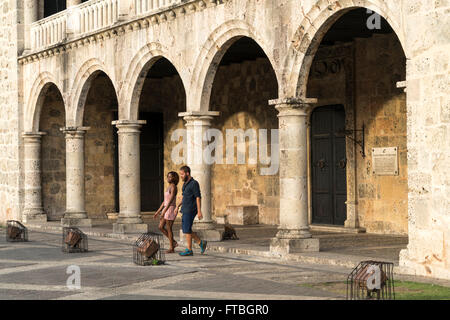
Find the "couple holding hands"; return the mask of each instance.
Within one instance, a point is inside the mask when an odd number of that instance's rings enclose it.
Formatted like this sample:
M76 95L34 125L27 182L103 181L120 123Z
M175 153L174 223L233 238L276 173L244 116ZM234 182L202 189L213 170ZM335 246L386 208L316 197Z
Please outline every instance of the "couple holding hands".
M192 232L192 226L195 218L198 214L199 221L203 218L201 210L201 196L199 183L191 177L191 169L187 166L182 166L179 171L179 175L174 171L167 173L167 180L169 187L164 194L164 201L154 216L154 220L160 214L160 219L159 230L169 239L170 245L169 250L165 253L174 253L178 243L174 240L172 227L181 205L182 221L182 230L186 237L187 247L185 251L180 253L180 256L193 256L192 245L192 238L200 247L202 255L206 251L207 242L200 239L196 233ZM179 182L180 176L184 183L182 189L182 202L176 205L176 198L178 190L177 186Z

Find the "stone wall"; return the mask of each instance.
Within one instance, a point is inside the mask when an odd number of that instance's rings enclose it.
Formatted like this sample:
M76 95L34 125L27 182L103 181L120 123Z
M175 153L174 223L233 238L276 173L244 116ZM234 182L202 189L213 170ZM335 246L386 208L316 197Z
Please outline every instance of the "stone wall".
M117 134L115 129L111 123L114 119L113 112L117 110L117 101L113 87L109 79L101 73L93 82L87 97L84 114L84 126L90 127L85 136L85 190L86 208L89 218L107 218L106 213L115 212L115 196L114 165L114 149L115 147L113 134Z
M400 44L395 35L377 35L369 39L361 39L356 42L355 63L356 128L360 129L364 123L366 127L366 143L365 150L367 155L364 159L357 155L357 179L358 210L361 226L366 228L369 233L398 234L408 235L408 182L406 112L406 96L403 89L395 87L397 82L405 80L406 72L406 60ZM398 147L399 176L378 176L372 173L372 148L383 148L386 147Z
M409 207L409 240L408 249L401 252L400 263L408 273L450 279L450 112L449 94L450 82L450 43L449 39L450 21L449 11L450 5L449 1L438 1L430 2L414 0L404 7L405 21L405 29L410 56L407 63L407 97L408 163Z
M278 129L277 111L272 107L268 105L268 100L277 97L277 81L269 61L263 58L259 58L254 61L246 61L219 67L214 81L212 90L210 110L220 111L221 115L212 122L212 127L221 130L224 138L224 145L226 145L226 129L256 129L257 134L259 129ZM224 149L224 164L216 164L212 166L212 208L213 216L221 216L225 214L227 205L255 205L259 207L259 222L265 224L279 224L279 175L263 176L260 173L261 166L259 160L257 165L248 164L249 143L246 142L246 164L237 164L235 151L235 164L225 164L226 153Z
M65 127L65 110L63 101L61 95L55 86L50 86L49 90L45 94L40 120L39 130L46 133L42 138L41 154L42 160L42 190L43 208L49 220L60 220L65 212L66 206L66 163L65 138L64 133L59 129Z
M4 0L0 0L0 114L2 115L0 119L0 223L4 223L7 219L20 219L21 206L21 200L19 190L24 181L20 177L19 169L20 165L20 146L21 142L20 131L20 112L18 107L19 103L19 83L18 79L19 73L17 58L19 41L18 36L19 29L17 25L19 10L16 1Z
M393 34L387 35L377 35L367 39L358 39L351 44L319 49L314 62L308 86L308 96L320 99L318 106L341 104L345 106L347 130L354 127L359 131L365 123L365 159L361 155L361 146L356 146L356 154L347 152L348 163L347 170L348 198L351 202L351 193L356 192L356 209L360 223L369 233L394 234L408 234L408 199L406 131L406 96L403 90L396 87L396 82L405 80L405 57L397 37ZM372 148L399 147L399 176L375 176L372 171ZM347 138L347 150L352 141ZM355 136L361 141L361 132ZM356 115L356 124L351 123ZM356 166L352 165L353 160Z

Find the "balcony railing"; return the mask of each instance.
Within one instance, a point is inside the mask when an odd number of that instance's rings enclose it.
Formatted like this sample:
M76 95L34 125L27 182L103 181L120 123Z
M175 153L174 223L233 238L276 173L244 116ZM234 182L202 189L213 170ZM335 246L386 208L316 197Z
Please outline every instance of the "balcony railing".
M112 25L118 21L119 14L118 13L118 8L119 0L92 0L77 6L74 10L75 18L74 20L75 24L74 29L80 33L87 33L95 31Z
M56 14L46 18L38 21L32 24L30 29L31 35L31 45L33 49L38 49L44 47L50 46L62 41L66 38L67 18L66 11L63 11Z
M135 0L135 11L136 15L141 15L151 13L157 11L161 11L159 10L184 2L181 0Z
M110 27L119 21L120 10L126 10L126 8L119 9L124 3L120 2L129 0L91 0L58 13L33 23L30 28L31 50L39 50L59 43L67 39L68 35L75 37L97 31L104 28ZM133 17L139 17L143 15L149 15L189 1L185 0L130 0L133 8L131 12L122 12L122 14Z

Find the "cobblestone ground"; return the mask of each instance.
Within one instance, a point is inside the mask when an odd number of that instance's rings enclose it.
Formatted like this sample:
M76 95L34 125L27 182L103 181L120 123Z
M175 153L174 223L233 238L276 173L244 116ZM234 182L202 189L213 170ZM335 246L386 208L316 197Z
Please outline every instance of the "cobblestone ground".
M208 252L202 256L196 248L194 257L181 257L177 254L166 255L167 261L165 265L142 267L133 264L131 243L123 240L96 238L89 238L89 252L80 254L66 254L61 251L61 235L57 233L30 232L28 243L10 243L5 241L5 230L0 228L0 299L247 299L251 300L270 299L341 299L346 297L302 284L339 281L345 280L349 270L344 268L293 263L283 263L273 259ZM69 275L65 272L70 265L80 266L81 275L81 290L70 290L66 285Z

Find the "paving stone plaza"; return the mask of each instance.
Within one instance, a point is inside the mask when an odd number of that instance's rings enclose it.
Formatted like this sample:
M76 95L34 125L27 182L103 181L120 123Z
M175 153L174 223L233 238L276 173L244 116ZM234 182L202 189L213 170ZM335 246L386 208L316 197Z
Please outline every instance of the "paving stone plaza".
M239 236L247 239L212 243L206 255L201 255L198 248L194 249L195 253L193 257L183 258L176 254L166 255L166 265L144 267L135 265L132 260L131 244L134 237L119 239L112 237L112 233L108 234L104 228L93 228L87 232L103 236L90 236L89 241L89 252L68 254L61 252L61 234L56 226L47 230L29 231L30 242L22 243L5 242L5 229L0 229L0 299L70 299L99 299L166 300L170 299L183 300L341 300L346 299L345 291L337 292L313 287L313 285L335 283L345 289L345 282L354 265L359 261L372 258L385 260L393 257L406 245L405 240L397 237L378 239L376 247L370 244L374 241L364 241L364 237L347 236L346 245L331 245L343 235L322 234L320 238L330 237L330 244L326 246L327 260L322 257L312 255L293 257L289 260L268 256L268 245L272 233L277 231L266 227L267 237L260 237L261 230L253 230L237 229ZM80 289L68 287L68 267L74 265L80 267ZM396 279L411 280L450 287L450 282L445 280L431 280L426 278L396 275ZM151 229L157 232L157 227L153 222ZM182 246L176 250L182 252Z

